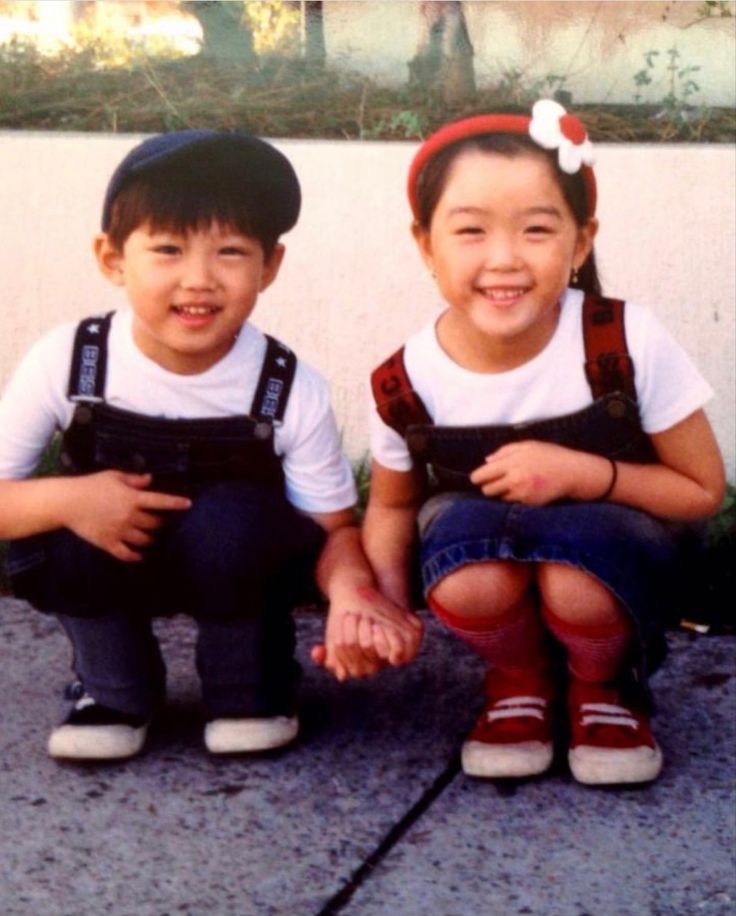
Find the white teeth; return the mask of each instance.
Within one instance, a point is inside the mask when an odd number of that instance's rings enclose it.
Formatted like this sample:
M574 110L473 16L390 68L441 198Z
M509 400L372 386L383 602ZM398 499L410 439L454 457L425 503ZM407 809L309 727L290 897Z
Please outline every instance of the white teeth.
M506 301L514 299L523 294L523 289L484 289L483 294L489 298L501 301Z
M187 315L196 316L211 314L217 311L217 307L178 306L174 309L180 313Z

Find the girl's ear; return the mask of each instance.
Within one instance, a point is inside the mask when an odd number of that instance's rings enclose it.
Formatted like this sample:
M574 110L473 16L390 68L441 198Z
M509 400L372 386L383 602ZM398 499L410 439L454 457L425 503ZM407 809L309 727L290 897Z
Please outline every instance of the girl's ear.
M278 275L285 253L285 246L279 242L274 248L273 252L267 260L264 259L259 290L261 293L272 284Z
M114 246L106 233L100 233L93 239L93 248L99 269L103 276L115 285L120 286L124 285L124 276L122 268L123 254Z
M434 266L429 234L429 231L422 226L418 221L414 221L411 225L411 231L421 256L430 271L434 271Z
M573 265L575 270L579 270L592 251L599 224L597 219L590 218L582 227L578 227L578 233L573 260Z

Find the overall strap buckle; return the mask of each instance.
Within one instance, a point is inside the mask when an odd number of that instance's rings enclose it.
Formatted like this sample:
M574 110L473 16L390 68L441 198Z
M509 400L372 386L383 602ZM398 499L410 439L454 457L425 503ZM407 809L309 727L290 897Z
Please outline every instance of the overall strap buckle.
M74 341L67 395L70 400L76 402L89 402L98 403L104 401L107 363L107 342L113 313L112 311L102 316L91 317L81 321L77 328Z
M258 421L273 424L283 420L297 365L297 359L294 353L285 345L269 335L265 335L267 343L266 351L251 409L251 415Z
M624 320L625 302L620 300L586 294L583 306L583 331L585 351L585 373L594 399L616 392L622 392L636 402L636 390L634 380L634 365L629 355L625 334Z

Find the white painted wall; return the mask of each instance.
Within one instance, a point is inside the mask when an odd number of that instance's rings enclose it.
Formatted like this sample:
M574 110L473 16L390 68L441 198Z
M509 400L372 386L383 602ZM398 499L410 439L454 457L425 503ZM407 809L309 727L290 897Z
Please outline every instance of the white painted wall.
M733 0L726 7L729 17L713 15L704 20L702 0L546 0L465 0L463 7L474 52L475 75L479 87L493 87L516 71L519 84L528 90L535 84L544 85L548 76L564 77L564 88L572 93L576 103L632 103L639 94L643 102L657 104L672 91L680 99L686 82L692 78L700 88L687 99L695 105L732 106L736 100L736 33ZM330 61L380 84L403 85L408 78L408 61L414 57L420 32L418 3L407 0L372 0L365 2L330 0L325 5L325 36ZM649 73L651 84L638 86L633 76L645 67L645 54L656 51ZM679 52L677 72L668 72L669 49ZM678 71L693 67L697 69L678 76ZM507 95L512 95L515 82L512 78Z
M258 305L255 323L282 337L305 359L317 366L331 381L335 405L348 453L355 458L366 450L367 380L370 369L438 310L437 296L408 233L409 213L404 194L405 174L416 144L357 143L305 140L276 143L292 159L303 184L304 204L300 224L285 239L288 254L280 277ZM731 146L598 145L597 149L601 228L597 248L606 292L649 303L699 364L717 392L709 411L725 455L731 480L735 474L736 436L734 427L736 275L736 150ZM0 328L0 387L36 336L60 321L115 307L121 294L96 274L89 242L98 225L100 204L110 172L139 136L0 132L0 262L2 317Z

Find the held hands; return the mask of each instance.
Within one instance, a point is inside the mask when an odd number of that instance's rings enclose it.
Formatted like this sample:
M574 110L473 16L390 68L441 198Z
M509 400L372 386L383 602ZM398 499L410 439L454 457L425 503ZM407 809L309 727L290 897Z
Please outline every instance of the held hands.
M147 490L151 482L151 474L128 474L117 471L105 471L66 479L68 494L65 525L80 537L125 562L139 562L142 558L142 550L152 543L155 531L163 524L161 512L187 510L191 505L191 499Z
M487 497L539 506L564 498L592 500L605 491L610 475L610 462L605 458L550 443L528 440L503 446L486 458L485 463L471 472L470 479Z
M331 596L325 634L325 644L313 646L311 656L314 663L329 670L341 682L350 677L363 677L373 675L387 665L397 666L412 661L419 649L423 628L418 616L396 605L371 586L362 585L342 594Z

